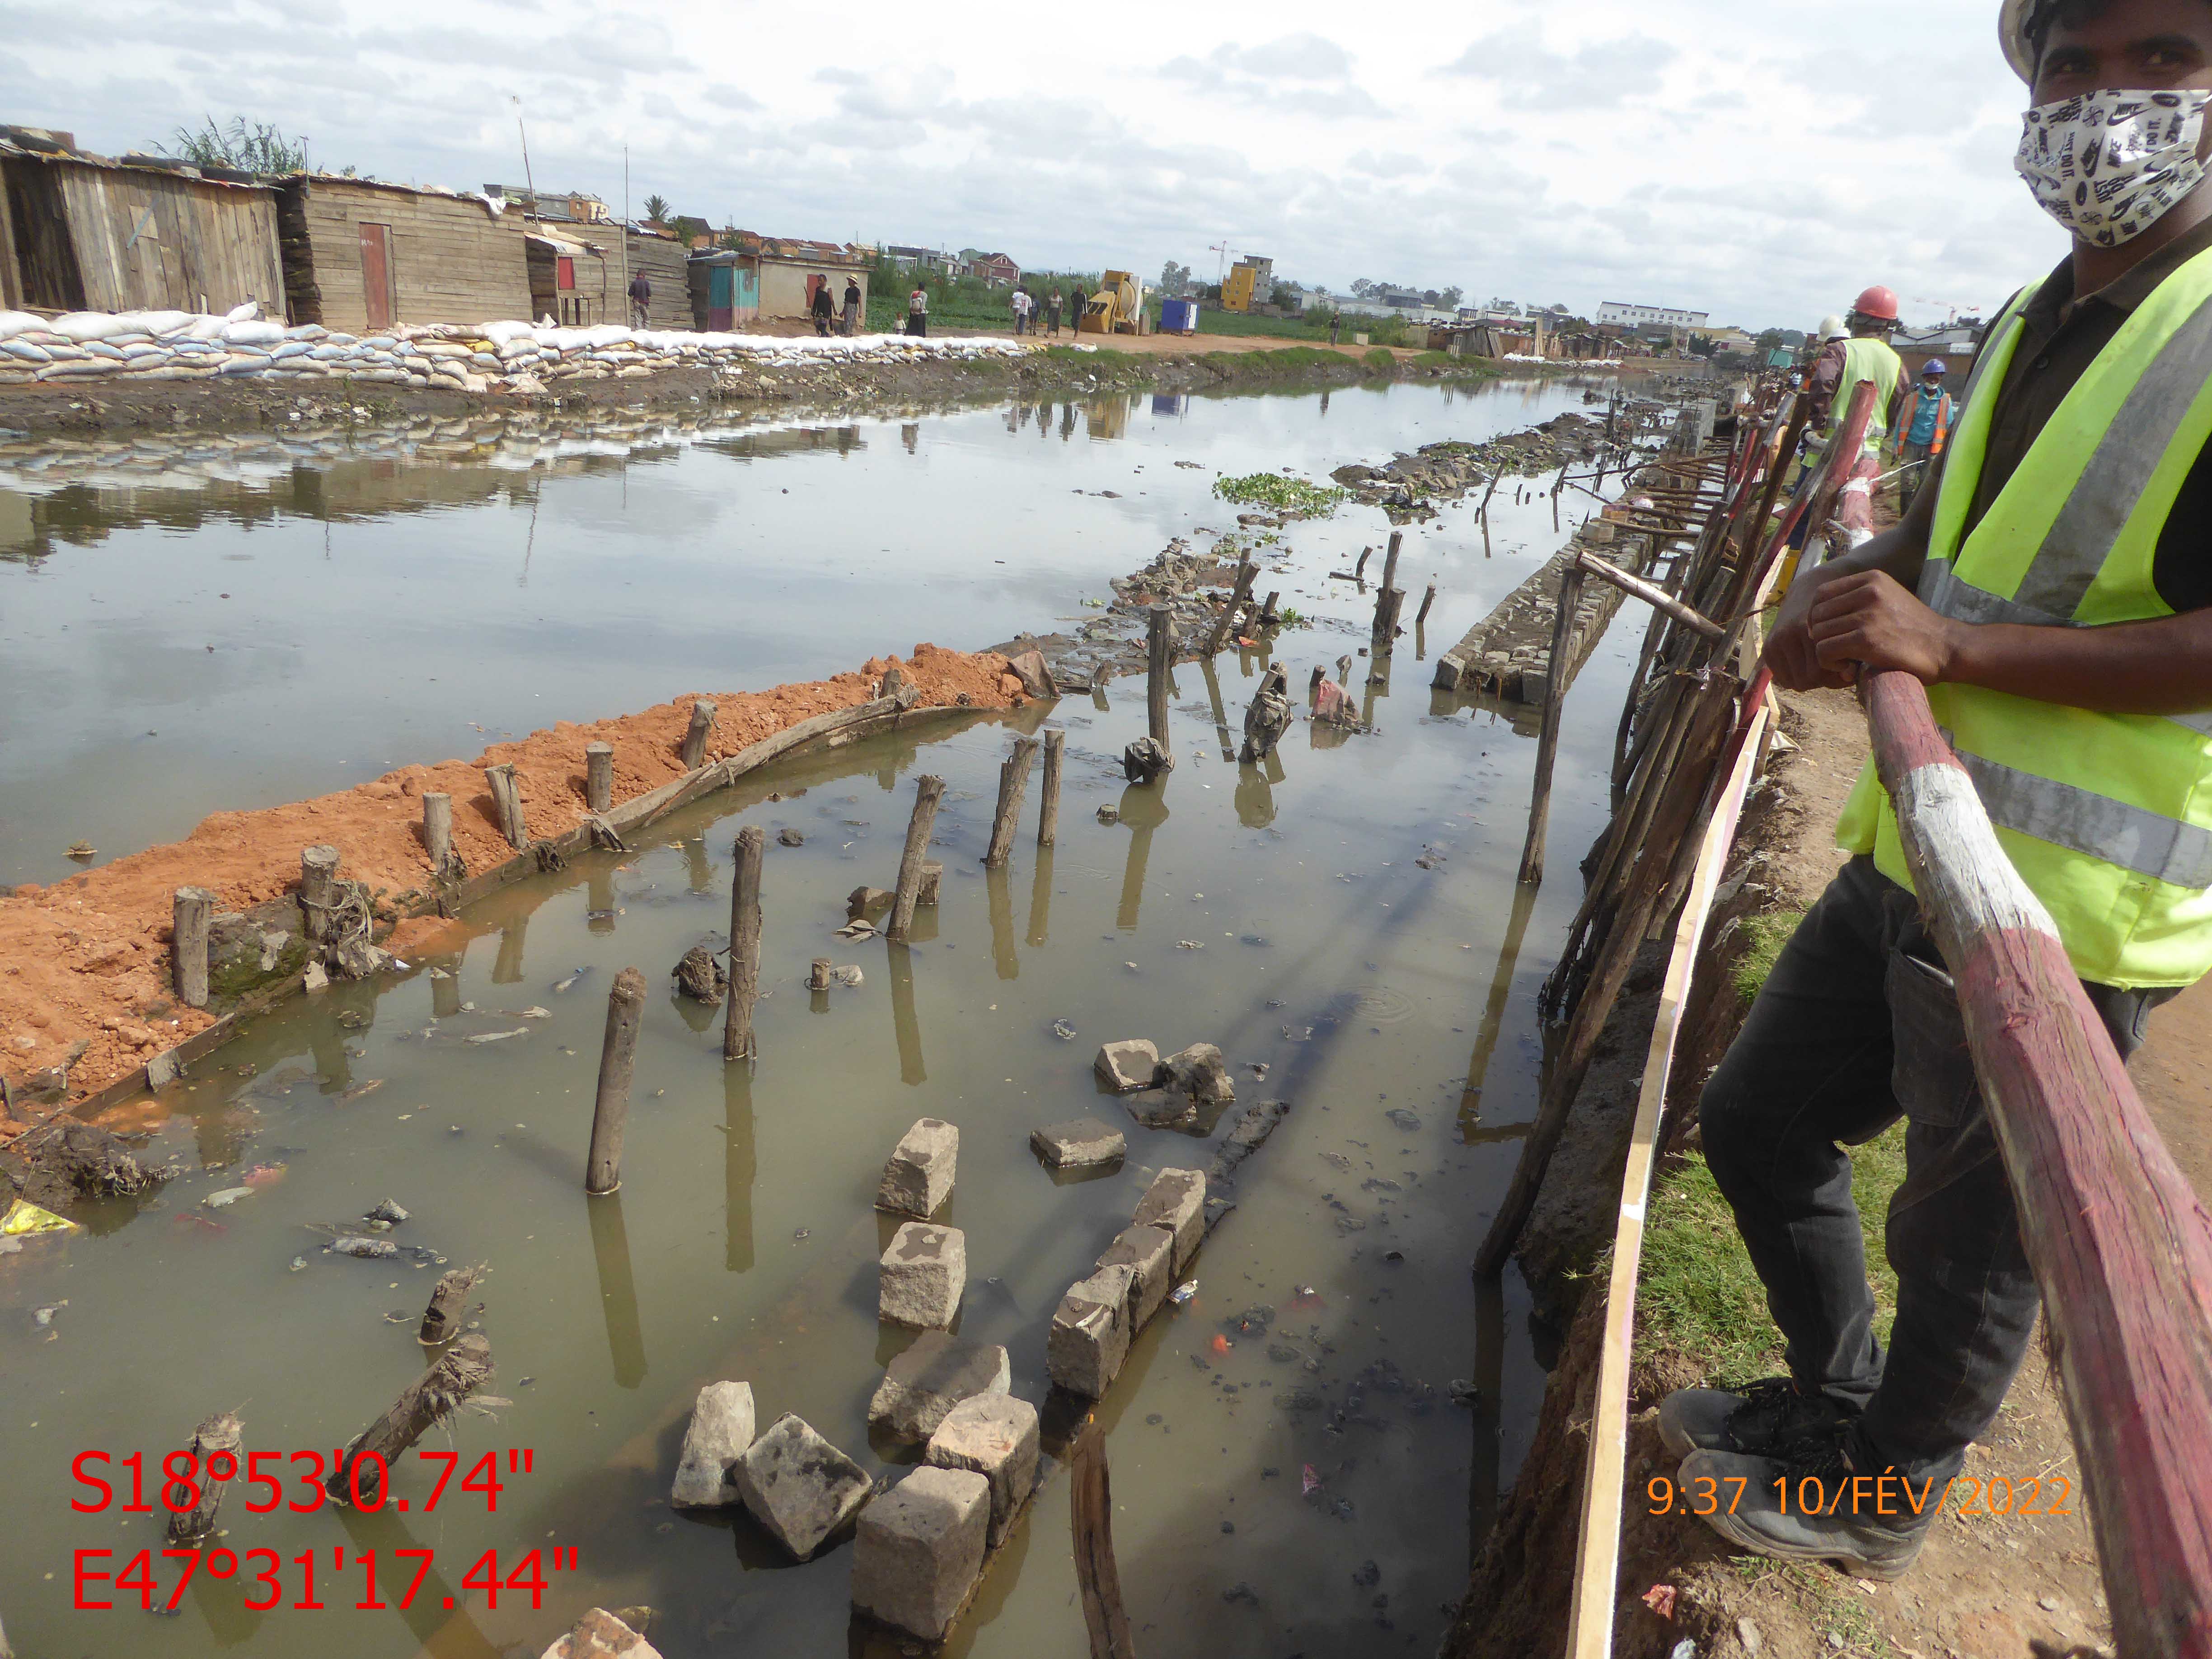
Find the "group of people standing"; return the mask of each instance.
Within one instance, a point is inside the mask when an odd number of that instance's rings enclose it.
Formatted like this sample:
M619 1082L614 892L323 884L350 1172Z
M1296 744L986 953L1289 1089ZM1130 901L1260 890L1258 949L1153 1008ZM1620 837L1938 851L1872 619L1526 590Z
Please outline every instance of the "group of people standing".
M810 302L810 313L817 337L830 337L833 331L848 337L859 334L863 307L862 292L856 276L848 276L840 308L833 295L830 280L826 275L818 276Z
M1024 287L1017 284L1011 299L1015 334L1036 334L1038 331L1038 312L1043 312L1044 331L1048 337L1056 337L1060 334L1064 301L1058 286L1052 289L1042 303ZM1072 330L1076 319L1072 314L1069 319Z

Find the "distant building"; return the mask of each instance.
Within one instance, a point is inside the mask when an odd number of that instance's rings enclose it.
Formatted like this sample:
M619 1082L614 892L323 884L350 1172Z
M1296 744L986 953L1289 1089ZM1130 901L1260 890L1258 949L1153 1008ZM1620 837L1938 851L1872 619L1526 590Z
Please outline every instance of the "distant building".
M1223 281L1221 308L1233 312L1247 312L1256 305L1268 303L1273 293L1273 258L1261 256L1248 256L1239 258Z
M1004 252L976 253L967 260L968 273L979 277L993 286L1012 287L1021 280L1021 268Z
M906 271L939 270L949 270L958 263L951 255L945 252L916 246L887 245L880 252L901 270Z
M534 191L526 186L487 183L483 192L489 197L502 198L520 208L528 216L548 222L579 224L613 224L614 216L606 202L586 193Z
M1650 323L1672 328L1703 330L1710 319L1710 313L1609 301L1601 303L1595 320L1599 325L1613 324L1632 328Z

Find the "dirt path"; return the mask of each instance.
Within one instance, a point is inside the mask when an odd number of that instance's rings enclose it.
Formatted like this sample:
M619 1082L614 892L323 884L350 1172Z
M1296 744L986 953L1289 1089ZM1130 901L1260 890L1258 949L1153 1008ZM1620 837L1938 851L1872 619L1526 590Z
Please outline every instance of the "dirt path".
M601 740L615 748L614 801L618 804L671 781L686 770L678 753L696 701L714 702L718 715L703 757L713 762L813 716L865 702L897 658L880 658L834 678L751 693L689 693L643 712L585 725L567 722L487 748L477 758L407 766L342 792L256 811L212 813L182 841L146 849L45 887L25 884L0 897L0 1069L18 1089L36 1089L38 1074L67 1067L64 1101L81 1100L213 1023L212 1014L173 1002L168 950L173 890L186 884L212 889L221 911L239 911L296 890L302 848L327 843L342 850L344 872L380 898L428 888L431 867L420 836L422 794L440 791L452 795L454 843L472 872L491 868L513 854L498 826L483 769L502 762L514 764L532 837L553 836L584 822L585 747ZM1003 655L960 653L922 643L903 667L927 706L1018 707L1024 696ZM401 924L386 944L403 954L434 919ZM0 1112L0 1140L27 1127Z

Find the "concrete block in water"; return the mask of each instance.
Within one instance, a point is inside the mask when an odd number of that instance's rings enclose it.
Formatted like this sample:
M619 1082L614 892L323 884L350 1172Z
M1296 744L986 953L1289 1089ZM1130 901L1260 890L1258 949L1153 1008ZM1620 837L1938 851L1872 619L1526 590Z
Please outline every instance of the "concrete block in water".
M922 1223L902 1224L879 1261L879 1316L882 1320L918 1328L946 1329L951 1325L965 1288L964 1235L958 1229Z
M1127 1358L1132 1334L1129 1306L1133 1270L1127 1266L1103 1267L1070 1288L1055 1311L1048 1337L1048 1371L1054 1385L1090 1400L1102 1398Z
M964 1469L925 1466L916 1468L875 1503L862 1517L856 1534L851 1584L854 1607L887 1625L933 1643L945 1636L979 1573L985 1552L990 1504L988 1483L983 1475Z
M588 1609L568 1632L544 1650L541 1659L662 1659L657 1649L625 1623L603 1608Z
M925 1462L941 1468L970 1470L987 1478L990 1493L989 1544L994 1547L1001 1541L1014 1516L1036 1485L1040 1457L1039 1416L1033 1405L1008 1393L988 1393L963 1401L949 1413L930 1439Z
M1160 1086L1190 1097L1194 1100L1206 1104L1225 1104L1234 1103L1234 1083L1217 1045L1198 1042L1169 1057L1160 1064Z
M951 1195L956 1176L959 1133L957 1127L933 1118L919 1119L898 1144L887 1164L876 1200L876 1208L927 1219Z
M1105 1043L1099 1050L1093 1066L1097 1077L1108 1088L1118 1093L1129 1093L1152 1087L1159 1065L1159 1054L1155 1044L1144 1039Z
M1124 1155L1127 1145L1125 1134L1096 1117L1087 1116L1035 1130L1030 1136L1030 1146L1048 1167L1058 1169L1085 1168L1114 1163Z
M859 1466L795 1414L787 1413L762 1435L738 1461L735 1476L742 1503L755 1520L799 1560L807 1559L861 1509L870 1493L871 1481Z
M1005 1347L961 1340L941 1330L927 1332L890 1363L871 1401L868 1413L871 1427L904 1444L925 1443L958 1404L977 1395L1007 1391L1012 1378L1009 1360Z
M1118 1236L1096 1264L1101 1268L1120 1266L1130 1268L1133 1275L1128 1298L1129 1327L1133 1336L1145 1327L1164 1303L1174 1277L1174 1235L1164 1227L1134 1224Z
M1161 1170L1134 1212L1135 1224L1166 1228L1175 1237L1174 1271L1180 1275L1194 1258L1203 1237L1206 1178L1202 1170L1170 1168Z
M1153 1129L1191 1127L1196 1121L1197 1106L1189 1096L1173 1093L1162 1088L1140 1091L1127 1097L1124 1103L1133 1118L1144 1127Z
M749 1382L722 1380L705 1386L699 1391L672 1489L671 1503L678 1507L721 1508L740 1501L734 1475L735 1463L752 1445L756 1428L755 1405Z

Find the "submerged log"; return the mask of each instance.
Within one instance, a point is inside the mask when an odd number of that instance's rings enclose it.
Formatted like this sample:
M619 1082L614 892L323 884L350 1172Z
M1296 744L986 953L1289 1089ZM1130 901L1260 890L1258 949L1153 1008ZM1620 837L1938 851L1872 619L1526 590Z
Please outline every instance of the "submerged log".
M449 1340L459 1333L468 1293L486 1270L482 1263L448 1271L437 1281L418 1330L418 1341L427 1346L437 1346Z
M470 1395L490 1382L495 1371L488 1340L478 1334L460 1336L421 1376L409 1385L385 1413L345 1447L340 1462L325 1483L330 1500L343 1508L354 1505L356 1483L361 1506L366 1510L381 1506L389 1465L414 1446L432 1426L452 1415Z
M886 936L894 941L905 939L910 932L915 909L921 899L922 878L935 815L945 786L943 777L924 774L917 779L917 793L902 854Z
M195 1545L215 1532L218 1510L228 1484L241 1472L242 1422L236 1414L226 1412L210 1416L197 1427L189 1449L200 1495L197 1503L186 1511L172 1511L167 1526L168 1542L181 1547ZM216 1468L228 1469L218 1475Z

